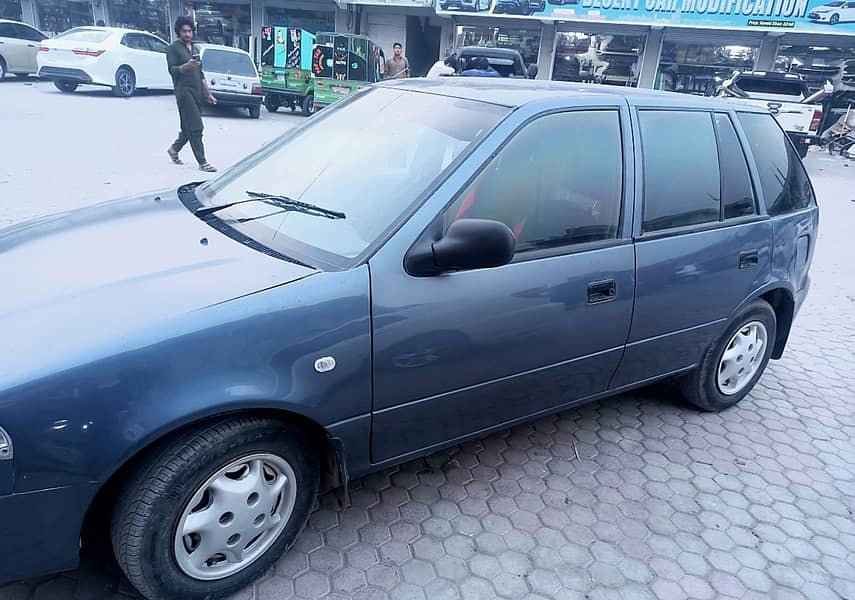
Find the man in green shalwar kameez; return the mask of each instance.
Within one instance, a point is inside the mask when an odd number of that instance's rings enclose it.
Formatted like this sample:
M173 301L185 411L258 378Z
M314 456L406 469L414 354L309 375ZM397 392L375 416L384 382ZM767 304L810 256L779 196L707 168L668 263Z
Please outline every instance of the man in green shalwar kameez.
M217 104L203 75L197 50L193 46L192 42L195 32L195 23L189 16L179 16L175 23L175 31L179 38L169 46L167 53L168 68L173 81L175 94L178 105L181 129L178 137L167 151L174 164L182 164L178 154L188 140L201 171L216 172L215 168L207 162L202 141L203 124L201 114L203 103Z

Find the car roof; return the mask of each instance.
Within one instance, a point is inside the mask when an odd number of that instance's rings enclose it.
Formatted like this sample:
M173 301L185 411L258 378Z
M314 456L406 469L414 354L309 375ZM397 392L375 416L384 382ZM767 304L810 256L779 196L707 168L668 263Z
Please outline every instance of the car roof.
M470 54L475 54L481 56L496 58L519 57L521 58L521 54L516 50L508 48L485 47L475 46L466 46L458 49L455 53L459 56Z
M113 34L126 33L139 33L149 35L155 35L146 31L124 28L88 25L74 27L65 31L60 34L75 30L101 31Z
M608 102L614 102L616 98L623 98L629 105L642 105L665 106L671 108L708 109L728 110L733 108L733 103L725 100L672 92L617 86L517 79L440 77L436 78L415 78L403 80L391 80L375 84L381 87L397 88L489 103L514 108L537 101L566 99L568 106L584 99L598 98ZM740 111L760 112L768 114L767 110L740 104Z
M218 44L203 43L199 43L195 46L201 50L214 49L228 51L230 52L243 54L249 56L249 53L242 49Z
M804 77L798 74L769 71L737 71L732 75L735 77L752 77L763 78L771 80L784 81L804 82Z

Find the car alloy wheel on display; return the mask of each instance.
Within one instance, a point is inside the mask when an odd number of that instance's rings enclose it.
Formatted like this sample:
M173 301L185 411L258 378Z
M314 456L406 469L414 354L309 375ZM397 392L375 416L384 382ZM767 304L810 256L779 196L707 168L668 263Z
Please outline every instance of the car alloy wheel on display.
M170 440L149 454L148 459L135 466L117 501L111 528L115 556L130 582L147 598L161 600L198 600L225 597L256 581L289 548L305 526L317 496L320 478L318 442L304 429L288 422L264 416L239 416L202 425Z
M116 85L113 89L114 94L119 97L125 98L133 96L136 90L135 76L132 70L127 67L120 67L116 74Z

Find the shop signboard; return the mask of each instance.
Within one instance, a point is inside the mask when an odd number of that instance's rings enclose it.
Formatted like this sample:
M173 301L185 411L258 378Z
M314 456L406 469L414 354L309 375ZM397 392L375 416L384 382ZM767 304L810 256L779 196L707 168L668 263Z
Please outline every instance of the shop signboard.
M434 4L434 0L336 0L336 4L344 8L349 4L354 5L367 5L380 6L403 7L412 7L431 8Z
M437 13L448 15L509 16L545 20L652 25L670 27L698 27L703 28L806 32L851 35L855 34L855 0L437 0Z

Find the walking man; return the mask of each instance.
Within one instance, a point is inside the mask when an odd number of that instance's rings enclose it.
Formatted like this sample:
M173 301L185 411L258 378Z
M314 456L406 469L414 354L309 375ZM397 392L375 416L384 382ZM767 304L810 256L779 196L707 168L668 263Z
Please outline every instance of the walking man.
M207 172L217 172L215 168L207 161L202 140L203 124L201 114L203 103L217 104L202 73L198 50L193 46L192 42L195 32L195 24L192 18L180 15L176 20L174 29L179 38L169 46L167 53L168 68L173 81L180 121L180 131L178 137L167 151L174 164L183 164L179 156L180 151L188 141L201 170Z
M385 66L385 75L387 79L393 79L406 78L410 77L410 67L407 58L403 54L402 44L396 41L393 45L393 55L392 59L386 61Z

